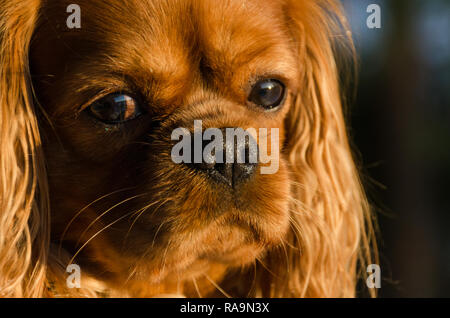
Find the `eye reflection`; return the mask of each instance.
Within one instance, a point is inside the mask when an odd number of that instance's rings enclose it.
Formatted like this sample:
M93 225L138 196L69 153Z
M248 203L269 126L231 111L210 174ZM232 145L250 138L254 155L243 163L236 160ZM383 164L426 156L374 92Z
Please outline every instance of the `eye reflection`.
M142 111L140 106L136 100L132 97L125 94L115 93L106 96L97 101L92 104L89 108L90 113L97 119L103 122L110 124L117 124L128 121L137 117L141 115Z
M285 92L285 88L284 84L277 80L273 79L266 79L257 82L253 87L249 97L249 101L268 110L278 107L284 99Z

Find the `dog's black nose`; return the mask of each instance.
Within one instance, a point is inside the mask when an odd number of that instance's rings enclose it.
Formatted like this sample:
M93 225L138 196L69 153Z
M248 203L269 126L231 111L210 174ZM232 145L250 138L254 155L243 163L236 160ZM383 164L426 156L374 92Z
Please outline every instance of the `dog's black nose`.
M215 163L213 168L210 172L211 177L217 179L226 183L233 188L239 184L244 182L249 179L254 173L256 169L257 163L236 163Z
M248 135L244 138L233 138L227 141L224 133L223 143L221 149L214 149L210 155L203 155L202 162L193 164L193 168L205 171L209 176L217 181L225 183L234 188L248 180L255 174L258 164L258 147L256 142L252 136ZM208 141L203 141L203 151L208 145Z

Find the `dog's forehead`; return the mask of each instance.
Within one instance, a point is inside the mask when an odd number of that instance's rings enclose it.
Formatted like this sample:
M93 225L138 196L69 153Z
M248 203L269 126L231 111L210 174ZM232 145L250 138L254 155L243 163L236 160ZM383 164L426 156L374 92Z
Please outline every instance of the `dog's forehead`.
M107 51L101 53L112 57L125 51L129 54L138 53L147 63L160 60L181 59L195 51L201 50L216 55L222 54L221 60L233 59L241 52L283 42L285 35L282 31L281 22L281 7L277 1L249 0L154 0L81 0L77 1L80 11L80 28L72 27L67 23L71 18L70 6L73 0L48 0L42 5L43 17L49 25L46 36L62 39L69 47L72 42L74 50L79 42L83 48L93 47Z

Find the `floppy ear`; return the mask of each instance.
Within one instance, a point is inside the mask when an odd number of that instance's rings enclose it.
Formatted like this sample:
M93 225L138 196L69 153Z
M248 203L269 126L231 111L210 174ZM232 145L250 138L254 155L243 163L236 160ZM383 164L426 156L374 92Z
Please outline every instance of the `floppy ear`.
M342 108L338 69L336 61L337 45L343 45L352 48L351 35L346 26L346 21L336 0L310 0L306 1L287 0L285 10L289 31L295 40L302 81L299 92L286 120L288 146L286 151L294 180L291 189L292 196L291 209L291 229L283 247L270 252L264 260L265 269L261 267L257 273L256 294L267 297L355 297L358 264L362 267L371 261L371 248L373 233L369 207L362 189L349 146Z
M28 57L29 46L34 29L40 3L40 0L0 0L0 61L1 65L0 82L0 109L1 113L0 124L0 297L41 297L44 290L49 239L49 215L47 183L38 125L32 101L32 91L29 72Z

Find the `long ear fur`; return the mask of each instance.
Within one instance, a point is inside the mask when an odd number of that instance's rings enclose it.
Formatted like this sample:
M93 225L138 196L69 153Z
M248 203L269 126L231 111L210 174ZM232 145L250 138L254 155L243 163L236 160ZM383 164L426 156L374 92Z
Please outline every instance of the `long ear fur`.
M353 48L350 34L339 4L333 0L310 0L306 1L287 0L285 10L288 22L288 27L294 38L298 53L300 71L303 81L300 86L301 90L286 121L289 161L295 182L292 186L291 230L282 249L271 251L264 260L264 264L256 273L256 295L269 297L355 297L358 265L362 268L367 264L372 262L371 251L376 249L375 243L369 207L362 189L349 146L342 108L338 70L336 60L336 44L348 44L347 48Z
M40 3L40 0L0 0L0 109L1 113L0 124L0 297L38 297L43 295L45 284L49 238L49 216L48 193L45 169L38 126L32 101L32 92L28 61L28 53L30 42L34 29Z
M325 297L354 296L357 274L357 261L362 265L372 262L370 250L373 233L368 205L362 190L350 151L343 117L337 68L333 50L333 36L343 36L334 33L344 24L340 9L334 0L287 0L286 11L291 31L295 39L304 82L287 121L289 160L295 181L292 187L291 222L292 228L283 248L270 252L264 260L264 265L257 268L254 296L281 297ZM40 0L0 0L0 112L0 297L34 297L44 295L49 243L49 211L47 182L38 126L33 105L28 63L28 51L40 4Z

